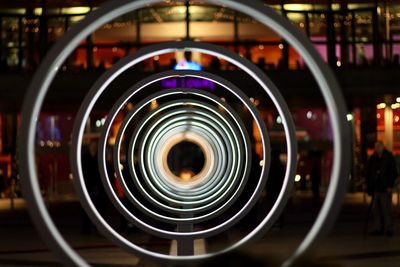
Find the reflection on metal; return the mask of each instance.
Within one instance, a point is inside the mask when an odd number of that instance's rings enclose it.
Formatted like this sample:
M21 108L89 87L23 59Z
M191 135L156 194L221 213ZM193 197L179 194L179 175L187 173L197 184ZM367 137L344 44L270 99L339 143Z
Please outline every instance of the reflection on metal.
M98 79L85 98L77 115L72 136L71 162L76 190L83 206L100 231L115 244L131 252L154 259L172 262L186 262L205 259L231 251L259 237L267 231L279 216L289 198L295 175L297 150L294 125L288 108L278 90L264 73L247 60L218 46L194 42L174 42L147 47L119 61ZM192 248L184 249L193 245L195 239L210 237L229 229L248 213L260 196L268 177L270 145L266 128L256 108L241 90L222 78L206 72L180 71L162 72L149 77L130 88L113 106L104 125L99 146L99 162L103 185L116 209L132 223L149 234L178 241L178 256L173 256L154 252L133 243L114 230L98 212L87 191L82 171L81 157L82 137L90 113L99 98L112 82L127 69L147 59L178 50L200 52L224 59L241 69L254 79L266 92L278 110L286 135L288 161L284 182L278 198L271 210L259 224L239 241L217 252L195 255ZM20 169L23 181L23 191L33 219L43 237L63 261L66 266L89 266L68 244L56 228L45 206L40 193L35 167L35 131L37 118L50 85L61 64L86 36L102 25L120 16L151 4L162 2L161 0L121 0L113 1L94 11L60 40L51 50L36 73L27 94L22 113L21 134L19 140ZM288 267L305 252L322 235L328 231L339 209L344 192L349 166L349 127L347 123L345 107L338 85L330 70L323 62L306 37L292 25L273 11L257 1L208 0L213 4L219 4L246 14L275 30L302 55L320 87L331 117L334 139L334 160L331 182L326 199L312 228L297 250L283 265ZM263 153L261 173L252 192L235 213L222 222L200 230L193 228L193 224L210 221L232 207L247 185L251 159L251 145L242 120L228 104L206 91L183 88L167 90L146 97L127 114L119 130L114 148L114 170L127 198L142 214L138 216L130 211L118 198L113 188L106 161L107 140L113 122L117 114L130 98L142 93L150 84L167 79L180 77L201 78L219 85L236 97L248 110L256 123L262 138ZM182 139L196 142L202 149L205 156L205 168L190 182L180 181L169 172L163 162L170 146ZM121 165L127 167L136 191L127 185L127 173L121 171ZM130 138L124 139L127 129L135 122L139 121ZM176 231L148 221L157 221L178 226ZM143 110L155 101L159 102L143 117ZM140 194L146 201L140 201L136 194ZM125 161L121 157L121 152L127 155ZM146 216L153 220L142 220ZM134 160L137 154L140 160Z

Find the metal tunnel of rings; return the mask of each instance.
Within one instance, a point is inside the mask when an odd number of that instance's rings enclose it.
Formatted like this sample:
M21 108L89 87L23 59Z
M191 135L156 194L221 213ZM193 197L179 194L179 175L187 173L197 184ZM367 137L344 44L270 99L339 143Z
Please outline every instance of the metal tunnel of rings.
M244 57L225 48L203 42L179 41L147 46L118 60L111 68L104 71L91 87L78 108L74 122L69 150L71 170L76 193L87 215L104 237L123 249L134 254L156 260L187 263L194 260L202 260L227 253L263 236L276 222L290 197L296 172L297 154L296 130L289 108L279 90L264 72ZM161 0L118 0L109 2L94 11L79 23L53 46L33 78L23 106L19 147L24 149L19 158L24 193L32 217L42 236L54 252L69 266L89 266L87 262L77 254L61 235L46 208L40 193L35 162L35 133L36 121L51 83L65 60L86 36L105 23L145 6L162 2ZM288 266L305 252L319 237L327 232L338 211L345 189L349 155L348 128L343 98L336 80L329 68L322 60L305 35L271 9L255 1L208 0L212 4L221 5L244 13L277 32L300 53L319 86L331 118L335 154L327 197L311 229L295 252L282 266ZM247 88L239 88L225 76L209 71L179 70L164 70L140 79L119 90L120 94L115 97L115 83L122 77L129 77L131 70L147 60L178 52L203 54L227 62L245 77L249 87L258 88L262 103L274 109L281 120L283 151L286 155L281 187L277 191L276 201L260 213L258 202L267 184L273 148L265 122ZM88 189L82 159L86 125L91 115L99 105L107 108L96 149L102 186L116 211L128 222L155 240L167 240L167 250L161 251L154 250L119 232L99 210ZM179 82L172 88L161 88L160 84L167 80L194 80L214 85L209 91ZM223 239L229 231L235 232L227 242L212 242ZM110 93L114 94L112 103L104 101ZM203 239L203 250L196 249ZM245 231L240 226L244 222L248 224Z

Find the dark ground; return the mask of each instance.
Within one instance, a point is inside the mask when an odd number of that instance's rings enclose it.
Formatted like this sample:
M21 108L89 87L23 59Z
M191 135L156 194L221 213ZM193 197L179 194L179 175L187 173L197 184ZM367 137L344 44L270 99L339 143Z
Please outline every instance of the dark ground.
M363 235L368 206L361 193L347 194L341 213L330 234L319 242L309 255L311 262L321 264L317 266L337 266L348 267L352 266L373 267L400 267L400 208L397 202L397 195L394 199L395 236L391 237L380 236L376 237ZM3 198L0 202L0 267L11 266L61 266L42 241L35 230L26 211L24 202L20 199L16 201L15 210L10 210L9 201ZM71 201L54 201L49 206L57 224L63 234L78 252L89 262L94 266L160 266L154 263L147 262L116 247L96 232L86 235L80 234L80 210L78 202ZM312 224L319 206L313 204L311 196L307 193L296 193L285 212L285 225L281 228L276 227L269 231L263 239L246 247L245 253L260 259L274 262L289 256L293 252ZM140 232L135 231L129 235L135 236L139 242L156 249L158 242L149 242L149 238ZM227 237L232 238L236 235L236 231L230 231ZM308 263L303 266L312 266Z

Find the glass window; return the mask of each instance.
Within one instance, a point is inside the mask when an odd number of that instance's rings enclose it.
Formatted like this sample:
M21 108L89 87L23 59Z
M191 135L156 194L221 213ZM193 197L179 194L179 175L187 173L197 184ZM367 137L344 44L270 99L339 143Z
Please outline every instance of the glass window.
M239 38L241 40L249 40L268 41L272 42L270 41L280 42L281 38L280 37L276 32L262 24L258 22L254 21L240 21L238 26Z
M136 42L137 34L137 28L136 21L133 16L131 17L126 17L123 19L118 19L120 20L110 22L104 25L94 32L93 39L96 44L100 43L104 44L121 43L131 43Z
M190 37L196 40L206 41L211 42L226 41L233 42L234 38L234 24L231 22L227 22L217 21L213 22L201 21L194 21L190 23ZM214 30L210 31L211 27Z
M66 21L66 17L50 17L48 20L47 25L48 37L48 42L51 44L56 42L60 37L64 35L65 31Z
M18 17L3 17L2 20L2 26L1 24L2 30L2 35L1 40L2 38L2 43L7 47L14 47L18 46L19 38L19 21Z
M324 13L308 13L309 18L309 22L310 36L326 36L327 32L327 25L326 14Z
M356 26L355 33L355 37L357 42L372 42L373 33L372 24L372 12L370 11L367 11L363 12L355 12L355 28Z
M234 11L227 9L223 7L205 6L190 6L189 8L190 16L190 20L193 21L199 21L220 22L233 22L234 20Z

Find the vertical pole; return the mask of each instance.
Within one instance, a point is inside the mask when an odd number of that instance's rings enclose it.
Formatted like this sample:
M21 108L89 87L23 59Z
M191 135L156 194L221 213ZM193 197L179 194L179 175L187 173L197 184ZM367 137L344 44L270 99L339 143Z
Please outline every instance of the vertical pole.
M94 68L93 51L93 37L91 33L86 39L86 46L87 54L86 52L87 68L89 70L93 70Z
M310 31L310 24L309 26L310 22L309 17L309 13L305 13L305 28L307 36L309 37L311 36Z
M3 152L3 117L1 113L0 114L0 154L4 153Z
M234 29L234 50L237 54L239 51L239 29L238 14L236 10L234 13L234 19L233 23Z
M380 39L379 26L378 6L378 0L374 0L374 8L372 12L373 41L374 61L374 65L379 65L381 62L381 55L382 55Z
M194 240L190 238L182 237L181 238L177 240L177 255L180 256L187 256L194 255ZM193 232L193 225L191 224L178 224L177 228L178 232Z
M15 112L14 114L11 114L12 125L11 126L12 136L11 134L12 140L12 147L10 151L12 163L11 183L11 187L10 204L11 209L14 209L15 205L14 204L15 192L15 188L18 177L18 172L16 166L17 162L16 161L16 154L17 140L16 140L18 129L18 116Z
M27 26L27 47L26 62L27 66L30 71L34 71L36 67L35 60L35 56L36 50L35 52L34 32L34 18L35 18L33 9L30 8L26 10L26 15L27 23L26 28Z
M21 16L19 16L18 21L18 70L21 71L22 71L23 67L23 62L24 56L22 42L23 44L23 20L22 22L23 17Z
M140 14L140 10L136 10L135 12L136 20L136 44L137 48L139 48L141 43L141 27Z
M13 210L15 209L15 179L11 179L11 183L10 187L11 185L10 192L10 209Z
M289 63L289 50L288 43L284 40L282 40L283 47L282 52L282 61L280 65L281 68L288 69ZM285 0L281 0L281 6L282 16L286 18L287 18L287 13L284 7Z
M347 3L342 2L340 7L341 11L342 19L341 17L340 34L340 38L341 44L340 42L341 50L341 62L342 66L346 66L348 65L349 57L348 35L347 27L346 22L346 17L348 14Z
M190 9L189 11L190 5L189 0L187 0L185 1L186 11L186 15L185 19L186 23L186 40L190 40Z
M385 124L385 138L386 148L391 151L393 150L393 111L390 106L389 104L385 109L385 120L384 118Z
M385 143L386 147L389 151L393 151L393 111L391 107L392 99L393 98L389 95L385 95L384 98L386 105L384 116L385 136Z
M92 70L94 69L93 52L93 36L91 33L86 39L86 46L87 54L86 52L87 60L87 68L88 70ZM90 0L88 1L90 10L89 12L91 12L93 7L92 5L92 1Z
M388 61L392 59L392 52L393 54L392 45L392 40L390 26L390 10L388 6L387 2L385 2L385 23L386 45L385 49L386 53L386 60Z
M336 66L336 42L335 37L334 18L334 14L332 8L332 0L329 0L328 3L327 24L327 40L328 46L327 44L328 54L328 61L331 66Z
M69 30L70 20L70 16L65 16L64 19L65 19L64 22L64 33L65 33ZM71 70L71 69L73 65L73 57L71 53L71 56L68 57L66 61L66 66L67 70Z
M5 42L3 40L3 27L0 27L0 71L6 71L2 68L5 67L1 65L3 65L3 60L6 61L6 58L7 54L6 52L3 56L3 49L5 49ZM4 17L0 16L0 26L3 25L3 18Z
M39 28L40 49L40 57L41 61L43 59L47 49L47 40L48 36L47 23L48 25L47 19L47 15L46 0L42 0L41 3L42 13L40 17Z
M357 65L357 58L356 41L356 32L355 15L355 11L351 12L352 20L351 19L352 35L352 46L353 60L353 64L356 65Z
M194 255L194 241L192 238L182 237L178 239L177 240L177 255L180 256L187 256ZM177 231L180 232L193 232L193 224L189 223L185 223L181 224L177 224ZM191 214L182 214L181 217L184 218L189 218L194 216Z
M69 16L65 16L64 27L64 32L67 32L69 28L69 23L70 17Z
M3 40L3 27L0 27L0 72L4 72L8 69L7 66L7 55L8 53L6 49L5 40ZM3 25L3 18L4 17L0 16L0 26Z

